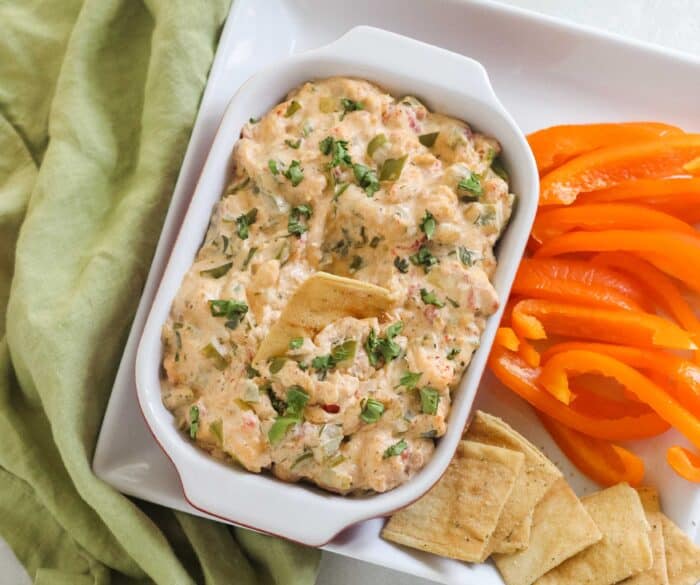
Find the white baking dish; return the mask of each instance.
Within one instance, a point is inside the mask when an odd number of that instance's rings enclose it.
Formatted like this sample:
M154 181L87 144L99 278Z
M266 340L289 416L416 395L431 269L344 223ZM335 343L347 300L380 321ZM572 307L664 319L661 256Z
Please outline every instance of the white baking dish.
M213 143L158 290L138 348L136 370L138 400L151 431L178 471L186 499L195 507L210 514L235 523L311 545L323 545L348 526L369 518L385 515L419 498L440 478L451 458L466 423L502 311L490 317L480 345L455 394L447 433L439 441L431 461L412 480L390 492L362 497L343 497L303 484L287 484L268 474L251 474L215 460L186 439L177 429L171 414L161 403L159 375L162 354L161 329L182 280L192 262L207 230L212 209L221 196L230 175L230 155L245 122L252 116L259 116L279 102L289 90L308 80L340 75L364 78L381 85L395 96L414 94L432 110L463 119L478 130L498 139L502 143L504 160L511 177L511 190L519 196L516 211L497 249L499 263L493 282L502 300L507 297L534 218L538 194L538 179L535 163L523 135L494 94L484 67L471 59L402 36L369 27L357 27L330 45L290 58L255 75L242 86L229 104Z

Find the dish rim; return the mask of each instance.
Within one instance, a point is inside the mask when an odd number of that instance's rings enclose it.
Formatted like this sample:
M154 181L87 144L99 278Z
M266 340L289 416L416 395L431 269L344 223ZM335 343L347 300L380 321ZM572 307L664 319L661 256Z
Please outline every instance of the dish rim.
M468 73L475 85L469 90L454 89L455 93L489 108L510 135L504 141L504 136L492 133L501 143L508 142L517 146L504 152L512 174L521 182L518 207L503 239L515 240L508 246L506 259L500 253L497 274L505 272L504 280L497 288L501 300L506 298L527 239L537 205L538 177L534 160L522 133L495 95L484 67L472 59L410 38L373 27L361 26L352 29L330 44L291 57L257 73L240 86L229 103L217 131L161 279L138 346L135 367L139 408L152 435L176 469L184 496L191 505L203 512L230 522L314 546L322 546L348 526L373 517L382 516L408 505L423 495L443 474L462 435L453 429L455 424L467 421L504 304L488 319L480 347L475 353L460 382L449 418L448 432L441 440L427 465L408 481L390 491L360 499L323 492L318 488L307 484L290 484L267 474L253 474L216 461L202 449L186 440L176 428L178 442L172 441L172 414L162 405L160 385L153 385L154 373L157 378L160 362L154 363L153 344L160 346L160 332L164 320L157 317L158 310L167 318L173 298L180 286L181 276L173 290L173 272L187 272L199 247L211 215L211 206L206 212L206 224L193 223L210 175L221 171L220 159L225 148L227 161L238 138L223 135L233 125L237 107L242 95L260 90L272 78L281 77L282 70L322 64L373 71L376 77L396 66L395 50L409 50L425 58L438 59L441 65ZM312 495L318 507L345 519L333 521L333 528L316 526L317 531L286 530L283 522L253 522L243 519L215 501L192 480L194 466L198 468L225 466L225 472L232 478L239 474L245 483L274 482L280 489L277 497L296 489ZM196 229L202 232L184 269L178 256L191 247L192 231ZM372 46L373 55L347 58L363 46ZM420 78L420 74L413 70L408 79ZM327 77L303 74L305 79ZM286 86L276 95L282 95L291 88ZM378 44L387 49L386 53L377 50ZM361 77L338 71L337 75ZM222 190L218 190L214 202L220 199ZM459 115L469 122L475 117Z

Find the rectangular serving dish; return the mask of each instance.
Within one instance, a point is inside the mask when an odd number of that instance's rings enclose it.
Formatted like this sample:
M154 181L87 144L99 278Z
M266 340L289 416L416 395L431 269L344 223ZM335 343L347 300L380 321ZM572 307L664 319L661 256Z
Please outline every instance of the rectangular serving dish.
M644 119L658 119L700 132L696 103L700 90L700 59L654 47L505 6L453 0L356 0L351 6L329 0L236 0L223 32L197 120L151 270L117 376L95 454L94 469L98 475L124 493L193 513L199 513L184 500L174 469L146 429L136 401L133 370L136 345L190 197L228 100L252 73L291 54L328 43L357 24L371 24L421 39L477 59L487 67L498 96L525 132L556 123ZM379 538L382 520L370 520L347 530L323 549L442 583L498 585L502 583L492 564L472 566L393 545ZM647 481L662 488L664 510L700 544L700 490L670 474L664 461L664 447L679 440L672 432L651 443L635 446L647 460ZM474 406L497 413L520 430L560 466L579 494L595 489L563 457L526 405L485 374Z
M231 154L247 119L263 115L281 101L289 90L307 81L337 76L360 78L379 84L394 96L415 95L431 110L465 120L479 131L500 141L502 157L510 176L510 188L518 197L517 207L497 247L498 264L493 277L494 287L502 300L507 297L528 237L537 207L539 182L535 162L526 140L493 93L485 69L474 60L380 29L363 26L354 28L331 44L287 59L251 77L232 98L219 127L149 313L136 356L136 383L139 402L150 429L177 469L186 499L196 508L232 522L314 546L324 545L342 530L362 520L385 515L418 499L438 480L451 460L465 426L504 306L488 318L480 344L454 394L446 434L440 438L428 464L406 483L385 493L351 497L328 493L303 483L289 484L269 474L254 474L219 461L186 439L161 400L160 377L163 350L161 332L173 301L208 229L211 213L229 181ZM463 79L464 85L454 83L455 78ZM236 492L236 499L226 496Z

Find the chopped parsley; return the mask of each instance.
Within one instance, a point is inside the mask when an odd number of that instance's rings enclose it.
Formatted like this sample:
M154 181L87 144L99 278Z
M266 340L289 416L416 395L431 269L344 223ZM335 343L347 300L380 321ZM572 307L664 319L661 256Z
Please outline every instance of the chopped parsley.
M431 211L426 210L421 222L420 227L421 231L425 234L428 240L432 239L437 225L437 222L434 217L430 212Z
M296 139L298 140L294 141L287 139L284 141L286 145L293 149L297 149L300 147L301 143L301 139Z
M279 170L277 161L273 159L269 159L271 160L268 160L268 167L271 172L274 176L279 174Z
M414 372L406 371L401 377L399 382L399 386L403 386L409 389L415 388L419 381L422 375L422 372Z
M283 415L278 417L268 431L268 438L271 444L275 444L284 438L289 428L302 421L304 409L309 400L309 396L300 385L292 385L287 392L287 397L286 408Z
M403 323L398 321L387 328L385 337L379 337L376 333L374 329L371 329L364 346L366 352L371 365L377 367L392 360L397 358L401 352L401 347L393 340L401 331L403 327Z
M308 230L308 226L300 220L304 219L309 220L313 212L312 207L306 204L302 204L294 207L291 209L288 221L288 233L291 235L295 235L299 237Z
M199 427L199 410L198 406L194 405L190 407L189 416L189 433L191 438L195 440Z
M461 352L461 348L452 348L448 351L447 356L446 356L448 360L454 360L459 353Z
M426 386L419 389L419 392L421 404L421 409L423 413L432 415L436 414L440 398L438 391L430 386Z
M477 201L484 191L479 176L475 173L471 172L469 176L460 180L457 186L460 191L467 191L470 195L462 197L462 201L468 202Z
M340 119L343 120L346 114L352 112L362 110L364 109L364 105L360 102L355 101L347 98L341 98L340 102L343 112Z
M336 345L332 349L330 354L323 356L318 356L312 359L311 366L317 371L318 377L322 380L326 378L328 371L333 369L339 364L345 361L353 359L356 354L357 341L352 339Z
M287 408L285 412L286 415L301 416L306 405L309 399L309 395L305 392L303 388L297 385L293 385L288 389L287 396Z
M423 302L427 305L433 305L439 308L446 306L444 302L437 298L434 291L429 291L425 288L421 288L420 293L421 298Z
M295 350L301 348L304 340L303 337L296 337L291 339L288 345L289 349L291 350Z
M381 417L385 410L385 407L383 403L372 398L367 398L363 403L362 410L360 416L361 420L368 424L376 423Z
M295 114L295 113L301 109L301 105L295 100L292 100L288 106L286 111L285 113L285 117L288 118Z
M354 175L360 186L365 192L368 197L372 197L380 188L379 180L375 171L364 165L360 164L354 164L353 169Z
M404 451L408 448L407 442L403 439L402 439L386 449L383 454L383 458L388 458L400 455Z
M407 259L397 256L396 256L394 260L394 266L402 273L407 273L409 269L409 262Z
M431 133L424 134L419 136L419 140L421 144L429 148L433 146L440 132L435 132Z
M248 212L239 216L236 218L237 234L240 239L244 240L249 237L249 227L256 222L258 212L257 208L253 208Z
M222 265L213 268L200 271L200 276L208 276L217 279L223 276L228 273L232 266L231 261Z
M287 170L283 173L286 178L290 181L293 187L295 187L300 184L304 177L303 170L300 165L300 161L296 160L293 160Z
M461 262L465 265L470 267L474 265L476 252L470 250L463 246L459 246L458 250L458 254Z
M335 139L331 136L326 136L319 144L320 151L325 155L331 155L332 157L331 161L327 164L327 168L331 168L342 165L346 166L350 166L352 162L350 155L347 149L349 143L345 140L339 140Z
M210 300L209 303L211 315L215 317L225 317L226 321L225 326L230 329L235 329L238 325L243 317L248 313L248 305L244 302L233 300Z
M438 263L438 259L430 252L426 245L421 245L417 253L409 256L409 260L415 265L423 267L426 274L431 268L431 267Z

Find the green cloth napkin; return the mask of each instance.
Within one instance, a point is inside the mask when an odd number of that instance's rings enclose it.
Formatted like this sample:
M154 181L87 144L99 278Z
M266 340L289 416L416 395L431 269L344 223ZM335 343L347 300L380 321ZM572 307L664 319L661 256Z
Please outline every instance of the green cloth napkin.
M319 552L129 499L92 475L91 460L102 416L174 185L230 0L0 0L0 333L0 531L38 585L130 583L311 584L316 577Z

